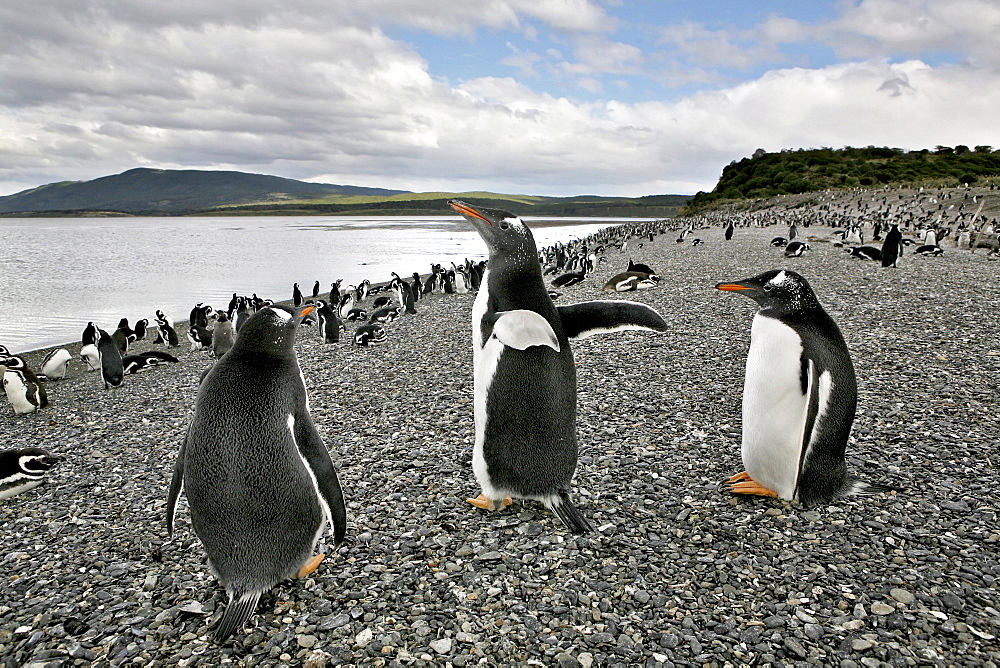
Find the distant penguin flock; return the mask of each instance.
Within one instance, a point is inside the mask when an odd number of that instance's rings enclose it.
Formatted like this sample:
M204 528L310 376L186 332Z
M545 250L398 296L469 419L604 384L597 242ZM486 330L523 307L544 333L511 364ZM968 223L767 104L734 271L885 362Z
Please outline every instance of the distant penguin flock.
M831 243L846 266L861 260L875 272L898 267L906 245L916 246L914 253L938 255L947 232L928 221L893 222L888 216L853 217L825 202L836 236L823 239L810 226L821 222L803 211L719 213L618 226L580 239L539 249L527 224L515 213L452 199L448 204L481 237L489 257L485 260L431 264L429 273L395 274L383 284L364 279L356 284L313 282L308 295L294 282L288 303L234 293L225 309L198 302L180 324L160 310L132 325L123 317L111 334L93 321L84 326L77 361L64 347L51 351L34 374L23 358L0 346L0 369L7 400L20 421L48 406L46 383L64 379L74 360L100 375L103 386L112 392L134 374L165 364L178 364L179 326L194 354L214 360L201 377L187 431L179 449L166 491L166 531L173 538L181 496L186 499L191 525L228 600L213 629L216 642L227 642L250 622L262 595L284 580L310 576L324 559L318 543L328 531L338 545L348 537L348 511L339 468L311 415L304 374L294 346L312 325L322 346L343 346L361 359L374 359L406 320L423 311L429 294L464 295L471 301L472 405L471 473L480 492L466 500L477 508L495 512L519 500L542 504L573 534L593 531L586 506L573 498L573 484L578 464L576 363L572 343L592 335L637 330L653 337L668 331L663 317L648 305L619 298L618 293L662 289L660 273L638 258L643 245L666 233L670 247L696 256L720 238L728 250L750 237L736 228L781 225L788 235L755 242L797 269L769 269L750 277L706 282L706 289L746 296L758 307L751 321L742 395L741 470L721 485L737 495L762 496L813 505L844 496L895 492L895 487L859 479L848 470L846 452L858 402L858 380L844 336L805 277L813 254ZM37 447L0 450L0 501L36 488L62 458ZM557 305L563 290L573 285L610 298ZM623 252L622 272L598 271L610 249ZM957 232L956 247L974 246L967 229ZM152 344L166 347L137 352Z

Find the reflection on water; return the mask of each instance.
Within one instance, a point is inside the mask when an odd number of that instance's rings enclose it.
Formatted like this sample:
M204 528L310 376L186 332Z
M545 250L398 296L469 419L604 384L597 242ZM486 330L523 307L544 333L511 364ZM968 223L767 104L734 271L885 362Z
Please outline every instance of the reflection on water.
M486 249L478 235L458 218L412 217L330 217L305 218L297 217L246 217L237 224L230 218L37 218L0 220L0 342L14 353L77 340L89 320L112 332L121 317L152 319L157 308L179 320L184 319L197 301L224 307L233 292L282 300L290 299L294 281L308 294L317 279L325 292L338 277L348 284L367 278L375 283L389 280L392 270L406 277L416 271L426 275L431 263L461 262L466 258L486 258ZM528 220L539 247L584 236L622 220L574 219Z

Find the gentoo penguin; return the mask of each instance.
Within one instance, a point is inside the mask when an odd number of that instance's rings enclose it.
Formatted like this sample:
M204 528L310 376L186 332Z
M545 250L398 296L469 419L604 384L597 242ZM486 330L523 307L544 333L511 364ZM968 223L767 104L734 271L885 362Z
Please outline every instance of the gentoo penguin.
M61 457L55 456L40 448L31 447L27 448L0 451L0 500L6 499L39 486L43 481L44 475L57 463L61 461Z
M183 486L190 510L193 528L204 547L212 570L226 590L230 600L215 630L215 639L221 643L247 623L261 594L287 578L308 576L319 564L323 555L312 555L328 521L332 521L336 542L343 541L346 530L346 508L340 482L328 450L310 416L305 384L294 349L296 327L313 306L301 309L275 305L255 313L240 332L231 350L216 362L206 374L198 390L193 417L178 456L168 494L166 520L168 533L172 536L176 502Z
M881 267L897 267L898 260L902 253L902 235L897 224L892 224L884 238L881 250Z
M117 345L112 338L106 331L99 329L99 338L97 344L102 374L106 390L111 386L120 386L123 380L124 368L121 354Z
M810 247L808 243L797 241L792 241L787 244L784 253L785 257L800 257L806 250L810 250Z
M596 301L556 307L545 286L532 233L518 216L505 211L475 207L454 199L448 204L474 226L489 248L489 259L472 312L475 434L473 468L483 493L470 503L490 510L514 497L539 501L556 514L571 531L583 534L591 527L570 499L569 492L577 461L576 425L576 374L569 339L624 329L666 330L666 323L651 307L627 301Z
M379 345L385 343L388 337L386 330L380 324L374 323L359 326L355 331L352 340L355 345L366 347L373 345Z
M5 392L16 415L32 413L48 405L47 394L42 383L27 365L22 357L16 356L0 358L0 367L3 367L2 381Z
M772 270L746 280L716 284L718 290L743 293L761 306L753 320L746 370L742 408L743 431L741 452L745 471L730 478L731 492L794 499L810 505L844 495L885 491L886 487L862 482L848 474L844 455L856 409L857 391L854 369L846 343L837 325L820 304L806 279L791 270Z
M726 226L725 230L724 237L727 241L732 239L734 235L734 223L730 220Z
M219 312L212 334L212 349L216 358L222 357L233 345L235 338L235 333L232 322L225 312Z
M58 348L48 353L44 358L40 366L40 374L46 381L53 380L59 380L65 378L69 363L72 357L68 350L64 348Z
M89 345L82 346L80 351L81 361L86 365L88 373L96 371L100 368L100 355L96 345L92 344L87 344Z
M323 300L315 300L317 307L316 312L319 324L318 330L324 342L328 344L333 343L338 343L340 339L340 334L344 327L336 310Z

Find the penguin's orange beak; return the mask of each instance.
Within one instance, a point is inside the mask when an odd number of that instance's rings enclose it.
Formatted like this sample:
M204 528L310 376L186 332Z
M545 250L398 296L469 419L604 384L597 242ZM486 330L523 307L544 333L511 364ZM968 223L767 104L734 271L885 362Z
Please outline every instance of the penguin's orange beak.
M449 202L449 206L454 210L462 215L476 218L482 220L492 227L492 222L483 216L474 209L461 202L453 200Z
M305 317L307 315L315 310L316 306L315 305L312 305L305 307L301 312L299 316L301 318Z
M726 291L730 291L737 292L735 291L753 290L754 288L737 283L720 283L715 286L717 290Z

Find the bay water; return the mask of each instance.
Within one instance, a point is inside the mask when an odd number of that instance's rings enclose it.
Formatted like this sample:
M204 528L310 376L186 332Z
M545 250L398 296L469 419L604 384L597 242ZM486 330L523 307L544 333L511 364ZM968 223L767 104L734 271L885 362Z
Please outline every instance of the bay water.
M393 270L405 278L416 272L428 274L432 262L444 265L488 257L486 247L476 232L459 217L289 217L249 217L0 218L0 343L15 353L77 341L89 320L111 333L123 316L133 324L142 317L152 321L157 308L177 320L186 320L192 307L199 302L225 309L233 292L281 301L291 299L293 282L308 296L316 279L327 294L333 281L341 277L346 285L367 279L376 284L389 281ZM606 226L646 219L526 218L539 247L584 237Z

